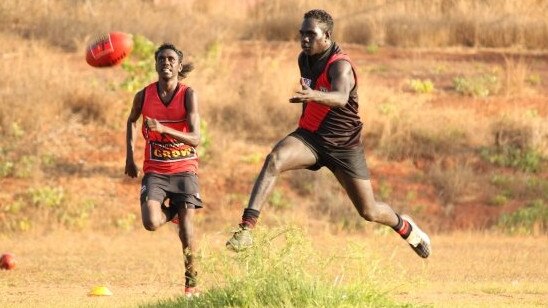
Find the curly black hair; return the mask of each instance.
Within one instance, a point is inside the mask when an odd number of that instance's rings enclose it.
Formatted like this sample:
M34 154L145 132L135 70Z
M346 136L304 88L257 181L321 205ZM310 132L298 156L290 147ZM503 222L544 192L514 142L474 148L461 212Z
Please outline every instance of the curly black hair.
M184 56L182 51L177 48L174 44L170 43L163 43L155 52L154 57L155 55L155 59L157 59L159 53L163 50L169 49L174 51L178 56L179 58L179 62L182 62ZM183 68L181 72L178 73L178 78L181 79L187 77L188 73L194 69L194 65L191 63L185 63L187 64L183 64Z
M325 27L324 31L331 33L332 33L334 27L334 23L333 19L331 15L325 11L320 9L314 9L309 11L304 14L304 19L311 18L318 20L321 23L325 25Z

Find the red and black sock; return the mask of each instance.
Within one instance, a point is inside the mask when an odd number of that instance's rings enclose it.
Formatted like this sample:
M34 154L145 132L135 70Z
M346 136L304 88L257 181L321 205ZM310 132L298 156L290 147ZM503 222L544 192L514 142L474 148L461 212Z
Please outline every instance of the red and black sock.
M402 219L399 214L396 213L397 219L398 217L398 221L397 225L392 227L402 238L406 239L408 238L410 233L411 233L412 227L409 223L408 221Z
M253 229L255 226L259 217L260 213L260 211L254 209L246 208L243 213L241 225L248 227L249 229Z
M186 270L185 273L185 287L196 287L197 283L197 273L196 271Z

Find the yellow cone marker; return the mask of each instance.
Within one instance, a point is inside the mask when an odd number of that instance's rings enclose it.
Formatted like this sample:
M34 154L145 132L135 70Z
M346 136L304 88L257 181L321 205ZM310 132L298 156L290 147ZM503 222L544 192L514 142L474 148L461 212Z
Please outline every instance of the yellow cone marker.
M107 288L108 287L103 286L96 286L92 288L89 294L91 296L110 296L114 294Z

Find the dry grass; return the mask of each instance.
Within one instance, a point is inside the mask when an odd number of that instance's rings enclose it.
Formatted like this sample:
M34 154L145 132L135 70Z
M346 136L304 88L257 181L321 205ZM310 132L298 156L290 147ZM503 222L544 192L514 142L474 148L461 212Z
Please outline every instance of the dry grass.
M504 90L506 95L513 97L517 96L524 95L528 89L527 84L527 79L530 74L530 70L529 66L526 61L520 58L516 59L508 57L505 57L504 70Z
M372 128L370 138L378 138L376 143L382 154L391 159L427 159L431 160L437 157L450 155L468 151L474 146L473 136L477 126L469 116L472 115L467 111L445 108L441 109L427 108L423 99L406 95L399 101L385 100L370 107L365 113L364 119L373 119Z
M176 244L176 230L168 225L154 233L143 231L113 234L52 232L44 236L17 236L9 238L1 238L4 249L12 252L17 256L18 268L12 271L1 271L0 305L12 307L113 307L133 307L181 296L183 266L179 248ZM419 260L401 240L391 233L385 236L377 234L372 236L358 235L341 237L324 235L313 237L314 243L320 254L328 256L337 255L337 251L352 251L370 261L369 266L358 271L367 273L371 282L384 285L387 295L400 301L437 307L461 306L488 307L494 304L499 307L529 307L538 306L547 301L548 286L539 268L547 267L545 255L547 241L545 237L503 237L479 233L467 233L434 236L432 240L435 244L432 258L427 261ZM227 258L222 250L227 234L223 233L199 234L199 243L201 248L200 269L208 268L203 262L215 262L215 258ZM216 283L222 279L212 272L200 270L201 287L204 291L221 286ZM110 297L90 297L86 295L94 285L106 285L115 294ZM352 272L341 272L341 267L334 268L332 272L344 275L343 283L352 278ZM358 265L351 257L343 267L348 269Z
M291 184L296 190L300 192L310 205L310 212L311 216L321 219L325 219L332 224L331 230L337 231L344 230L349 231L362 230L366 222L359 214L343 189L331 172L324 170L318 172L306 171L298 171L292 172L289 180Z
M518 46L529 49L547 49L548 25L544 13L548 5L547 0L505 1L438 0L429 2L427 6L422 1L405 1L383 0L365 7L360 1L346 1L342 4L324 0L320 1L301 0L297 1L244 1L236 4L229 1L158 1L132 0L120 4L96 0L75 4L65 0L40 2L36 4L23 1L5 2L1 7L4 13L2 27L25 37L43 39L68 51L81 50L81 45L93 35L114 29L143 35L155 41L170 40L182 45L192 52L198 52L214 41L238 38L250 38L272 40L294 40L298 33L296 27L305 11L314 8L324 8L332 13L336 20L338 40L366 44L371 42L401 46L440 47L458 45L481 47L507 47ZM120 12L132 12L133 19L120 18ZM177 21L177 27L170 26L173 20ZM56 15L56 12L70 12L63 15Z
M489 24L488 29L497 32L497 23L490 25L489 20L505 20L520 17L521 24L535 21L533 29L520 32L538 36L541 42L548 41L542 35L546 20L535 10L526 7L546 7L546 1L534 1L530 5L509 1L504 5L488 1L480 3L465 1L434 1L426 8L418 2L382 1L369 8L363 8L359 2L349 1L343 6L335 6L329 1L320 2L304 1L291 2L283 1L247 2L235 5L226 1L132 1L119 4L102 1L89 1L75 4L69 1L58 0L35 3L20 1L2 3L4 33L2 40L10 43L1 56L8 59L2 71L13 73L0 75L3 80L2 98L6 101L21 97L22 85L34 80L44 80L34 84L34 91L25 94L25 101L42 101L50 88L59 89L48 100L48 106L54 104L59 108L67 105L77 113L88 113L91 120L108 121L107 116L98 114L99 110L83 110L80 102L98 99L89 92L98 91L88 85L94 81L82 79L77 73L67 71L67 66L59 65L52 69L49 63L61 63L67 58L57 53L59 49L69 52L81 52L84 45L93 35L113 29L143 35L155 42L171 41L183 47L192 60L200 62L200 73L211 69L211 73L197 82L202 83L214 81L217 74L233 74L235 70L244 75L238 77L242 86L223 88L224 82L200 90L206 95L224 93L222 102L227 102L227 106L216 106L212 121L222 123L225 115L244 114L241 118L237 117L234 122L241 126L237 130L257 131L258 136L268 134L261 128L263 124L276 125L279 121L271 121L273 115L283 119L294 113L293 109L281 112L278 104L284 102L295 82L285 77L291 73L290 68L281 66L287 56L287 49L279 54L261 52L245 55L256 60L244 71L238 69L243 64L232 63L230 51L223 50L224 42L241 36L262 39L291 40L295 35L302 12L315 6L325 7L333 13L340 31L336 31L342 41L367 43L384 41L399 46L445 46L451 35L442 33L446 27L446 16L459 20L461 15L477 23ZM520 93L524 91L524 81L528 72L526 63L507 60L505 73L506 93ZM23 103L2 113L0 127L5 131L9 130L7 122L14 122L12 113L25 114L32 118L38 108L28 108L28 104ZM488 39L480 33L458 34L463 37ZM23 127L38 125L39 121L18 120ZM133 19L123 18L120 12L132 11ZM75 97L69 99L59 93L75 93ZM36 75L14 74L15 71L28 71ZM273 75L256 74L265 70L278 73ZM177 20L177 27L169 27L170 20ZM23 54L34 54L30 63ZM264 110L265 116L257 116L256 110ZM250 85L266 90L252 91ZM246 101L246 108L234 107ZM112 97L105 104L115 105ZM519 45L521 41L516 38L511 43ZM466 26L458 26L459 31L465 31ZM453 44L470 45L452 40ZM347 15L354 9L358 15ZM294 57L296 50L291 49L289 53ZM234 124L222 125L225 130ZM50 109L56 116L58 109ZM288 121L280 129L288 128ZM492 37L503 37L496 32ZM49 56L51 61L40 61ZM508 34L506 27L500 31ZM527 39L529 45L535 40ZM427 13L428 18L420 18Z
M491 47L517 47L531 49L548 49L548 24L545 13L548 6L548 2L544 0L512 1L498 1L438 0L425 2L421 1L407 1L385 0L365 5L358 1L333 2L329 1L309 1L305 0L291 1L276 0L260 2L252 8L251 20L255 23L245 37L264 38L271 40L285 40L295 38L297 34L292 24L298 24L304 11L314 8L323 8L331 12L336 22L336 38L341 41L364 44L375 43L406 47L435 47L458 46Z
M470 189L478 178L469 164L465 162L457 162L459 163L444 166L441 162L436 162L428 171L427 175L429 180L437 189L439 198L441 199L444 208L445 215L450 216L452 215L456 204L464 198L470 195Z
M271 143L285 135L292 129L297 121L300 106L291 104L287 101L293 91L298 85L298 78L287 77L298 75L296 68L293 64L294 58L294 47L286 44L272 45L271 50L261 50L259 43L243 43L246 50L222 45L215 51L215 55L198 63L198 69L204 69L201 74L189 79L190 85L195 81L196 87L200 94L205 100L202 108L208 120L226 133L245 138L256 142ZM230 82L223 78L218 78L219 75L230 76Z
M537 32L523 27L520 31L543 41L545 20L535 11L524 8L528 5L545 5L546 1L522 2L507 1L504 6L491 1L432 1L428 8L421 1L378 1L374 7L364 7L360 1L346 1L341 5L334 5L332 1L247 1L236 4L226 1L147 1L133 0L119 4L99 0L79 2L57 0L32 3L21 1L1 2L0 43L6 46L1 52L0 75L0 99L5 103L0 106L0 126L1 144L0 175L7 181L14 179L40 181L47 174L53 174L59 180L51 184L63 187L81 175L98 176L103 171L121 181L121 171L114 167L123 157L123 133L132 95L121 90L119 84L126 74L119 68L104 70L90 69L83 61L83 47L92 35L112 29L144 35L156 43L171 41L182 47L188 59L197 65L186 82L197 90L202 115L212 134L212 165L219 174L206 190L220 194L226 191L248 194L238 183L252 182L254 175L245 173L245 181L238 178L241 161L228 159L227 155L237 156L256 145L267 148L295 127L302 106L289 104L286 100L298 86L298 69L295 64L299 48L295 42L271 42L294 39L303 11L318 6L331 10L336 19L335 38L343 42L358 42L364 45L347 45L361 51L354 62L360 78L360 113L366 124L365 136L369 153L391 159L420 161L469 154L479 147L494 145L490 126L503 114L511 114L521 126L531 132L530 146L545 154L547 150L546 110L530 108L531 116L524 116L517 103L513 108L486 115L482 109L514 99L543 99L546 74L542 70L543 53L525 53L523 58L512 55L524 48L516 37L514 49L506 50L506 63L500 56L463 58L471 50L457 51L458 60L441 62L429 59L428 51L408 52L399 58L382 46L378 54L363 55L365 44L392 41L394 45L432 47L461 44L467 46L481 46L482 30L487 27L497 36L495 19L510 20L521 15L517 28L536 23ZM461 96L446 85L455 76L481 74L495 71L503 83L504 101L495 96L485 102L465 97L459 105L433 104L433 98L460 100ZM432 79L436 90L431 93L409 93L407 83L410 78ZM116 202L102 196L95 201L96 210ZM5 193L1 200L8 202L17 201L11 194ZM533 73L538 75L536 85L526 82ZM340 213L355 213L348 202ZM324 197L340 194L333 187ZM313 205L334 203L320 198ZM334 221L342 221L344 215L330 215ZM128 217L114 217L108 225L117 226L116 220ZM136 18L124 18L129 10ZM112 165L104 166L104 160L112 160ZM451 22L441 24L445 18Z
M27 38L43 40L55 46L60 47L67 51L82 51L84 43L95 35L114 30L143 35L155 42L169 41L184 47L184 51L197 52L203 50L205 46L219 39L229 39L239 32L239 20L245 17L236 13L243 8L228 1L221 2L215 1L161 1L133 0L120 3L98 0L86 1L76 3L66 0L33 2L17 1L3 2L0 6L3 12L10 12L2 21L2 28ZM126 18L127 12L131 12L131 18ZM209 19L214 19L216 23L211 23Z

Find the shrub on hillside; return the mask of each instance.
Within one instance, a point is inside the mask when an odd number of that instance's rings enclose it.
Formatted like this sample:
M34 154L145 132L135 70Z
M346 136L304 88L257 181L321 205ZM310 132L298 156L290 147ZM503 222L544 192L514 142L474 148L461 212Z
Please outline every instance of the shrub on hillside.
M455 77L453 80L453 84L455 91L461 94L468 96L483 98L492 95L497 94L500 88L500 81L497 75L491 74L483 74L479 75L466 77L462 76Z
M504 196L509 199L518 199L531 201L532 200L541 199L548 200L548 180L528 173L512 173L507 175L497 172L489 177L489 184L493 186L496 190L496 194Z
M0 233L7 232L16 232L34 230L39 230L43 228L48 228L57 229L60 227L72 230L80 230L88 226L91 221L91 215L96 206L94 201L89 199L83 199L73 200L72 195L67 193L63 187L59 186L39 186L28 189L21 193L16 194L14 200L0 207ZM40 216L39 220L32 219Z
M428 180L436 189L438 196L442 202L446 215L451 215L454 209L454 205L470 195L469 189L477 179L476 174L470 165L465 162L460 162L455 165L444 166L439 163L434 164L427 172Z
M506 119L502 119L494 122L491 126L491 131L493 138L493 147L484 147L481 151L481 156L489 162L502 167L512 167L527 172L539 172L547 162L546 158L539 149L533 137L533 128L530 123L524 123L513 120Z
M530 235L546 234L548 230L548 206L543 199L539 199L532 202L526 206L515 211L515 212L504 214L499 218L497 226L504 231L511 234Z
M400 131L395 131L391 136L386 136L382 139L380 149L383 154L390 159L402 160L404 159L419 160L423 159L432 160L439 157L452 155L463 152L468 146L468 135L463 131L447 127L443 130L431 130L418 127L411 127L406 129L404 128ZM398 130L397 123L394 130Z
M433 82L429 79L422 80L420 79L410 79L409 81L409 85L412 91L416 93L423 94L425 94L432 93L435 89Z

